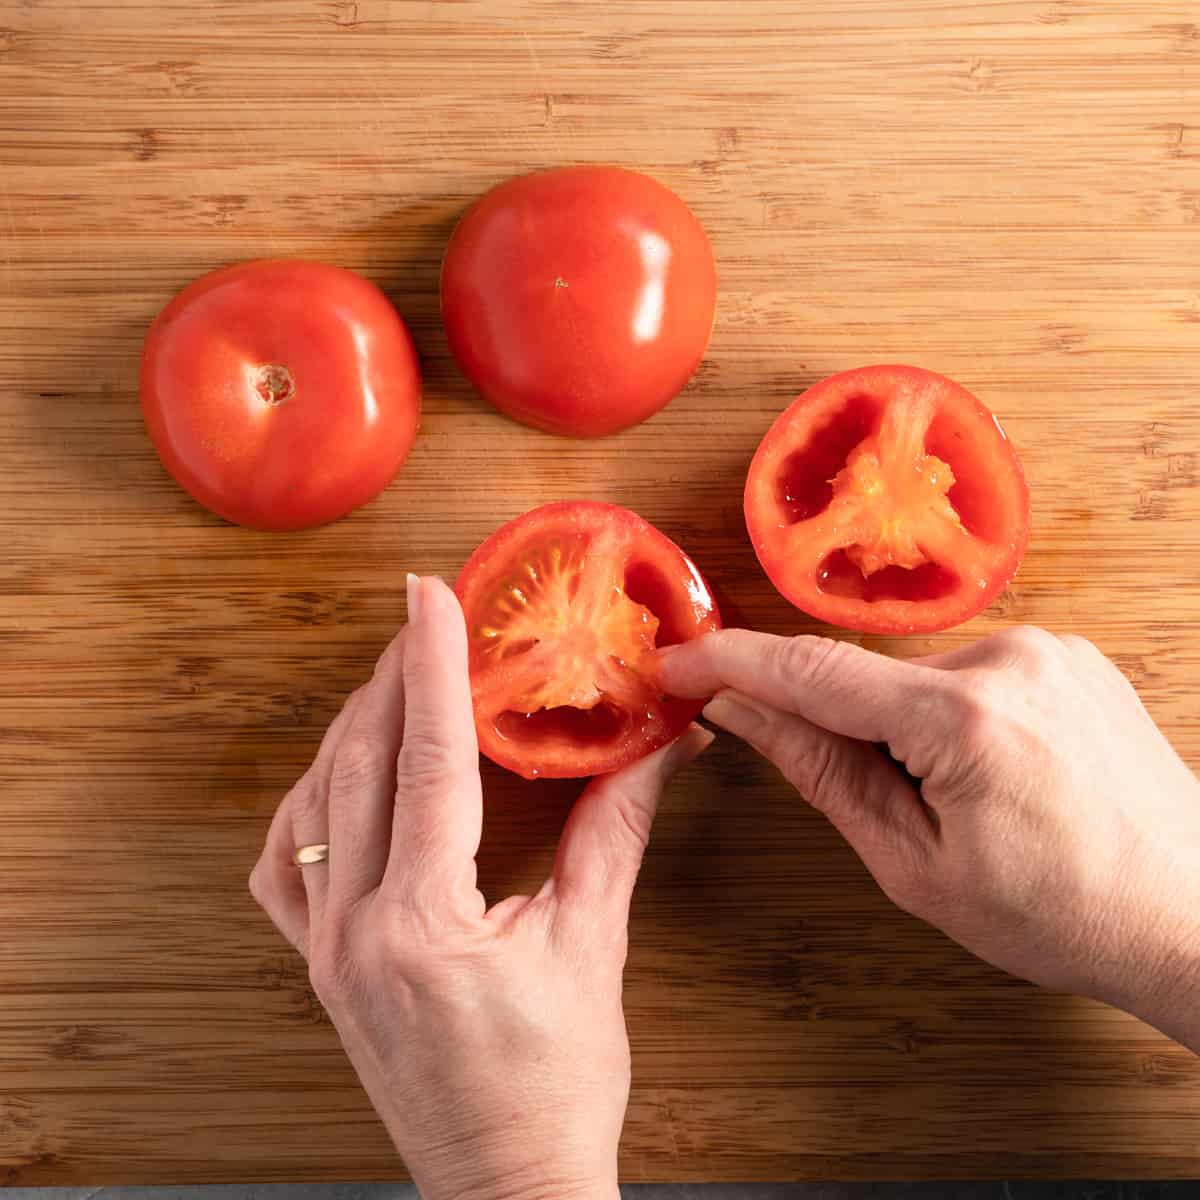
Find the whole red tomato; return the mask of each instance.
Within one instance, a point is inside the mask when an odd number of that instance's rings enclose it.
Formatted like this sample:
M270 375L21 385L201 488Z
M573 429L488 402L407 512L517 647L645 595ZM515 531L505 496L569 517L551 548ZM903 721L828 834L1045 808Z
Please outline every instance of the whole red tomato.
M814 385L781 414L764 438L750 466L745 491L745 517L756 552L773 583L788 600L818 619L856 630L881 634L930 633L965 621L989 605L1013 577L1024 555L1030 531L1029 493L1019 458L992 413L966 389L943 376L913 366L881 365L842 372Z
M549 432L584 437L609 435L649 417L680 391L705 354L715 313L716 275L712 248L700 222L674 193L644 174L619 168L584 166L553 170L509 180L484 195L462 216L444 256L441 281L442 313L450 348L463 371L487 401L513 418Z
M230 522L265 530L294 530L329 522L371 499L391 481L408 455L417 431L420 405L420 373L413 343L401 318L376 286L351 271L311 261L253 261L210 273L190 284L163 309L147 333L141 365L141 402L148 431L167 470L199 503Z
M467 621L473 701L480 747L493 761L526 777L580 777L611 771L678 737L702 706L699 702L663 697L647 669L653 651L721 627L714 596L693 563L676 544L634 512L599 502L569 501L540 506L496 530L471 556L455 584Z

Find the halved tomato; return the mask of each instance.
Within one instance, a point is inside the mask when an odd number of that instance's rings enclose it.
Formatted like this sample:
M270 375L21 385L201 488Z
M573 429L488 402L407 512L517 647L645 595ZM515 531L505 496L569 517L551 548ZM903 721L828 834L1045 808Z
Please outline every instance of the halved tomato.
M495 762L525 777L571 778L610 772L669 742L685 729L702 705L662 695L645 670L653 650L720 628L716 600L694 564L672 541L632 511L604 503L576 501L542 505L498 529L472 554L457 580L456 590L466 615L475 716L481 750Z
M860 631L884 634L935 632L967 620L988 606L1014 576L1027 546L1030 524L1029 494L1020 461L995 417L971 393L947 378L917 367L882 365L848 371L823 380L801 395L776 421L763 440L751 464L745 490L745 516L757 556L776 587L793 604L822 621Z

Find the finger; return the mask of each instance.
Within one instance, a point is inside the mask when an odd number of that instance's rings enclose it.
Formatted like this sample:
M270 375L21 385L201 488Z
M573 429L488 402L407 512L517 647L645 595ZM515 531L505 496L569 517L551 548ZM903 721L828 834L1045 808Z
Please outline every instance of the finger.
M476 901L474 857L478 849L483 815L477 744L468 671L467 637L462 610L454 593L439 579L409 577L409 618L403 658L403 683L405 694L405 728L399 760L390 852L383 887L393 895L423 895L428 903Z
M353 904L380 885L387 865L396 795L397 761L402 742L405 700L403 665L406 631L402 630L391 642L378 661L371 681L361 689L342 739L335 752L329 790L329 892L334 903Z
M327 869L317 863L303 872L294 862L293 856L298 846L326 840L327 827L318 814L297 819L297 796L303 796L305 805L312 808L316 798L326 791L334 753L351 718L358 696L357 692L351 695L325 732L313 764L279 805L273 818L262 854L252 873L250 883L251 892L287 939L303 954L307 955L310 925L310 888L318 904L322 901L321 881ZM313 835L318 828L322 831L319 837Z
M288 795L285 805L290 818L291 853L301 847L330 842L328 797L337 754L363 693L361 688L353 692L327 729L312 765ZM319 922L324 914L330 872L327 863L315 863L298 870L307 894L310 927Z
M632 894L662 792L672 777L712 744L713 734L694 724L675 742L620 770L592 780L572 809L561 837L552 874L553 888L561 909L583 916L588 921L607 918L607 928L624 930Z
M811 805L826 816L864 860L873 873L888 872L898 858L903 862L937 835L934 820L912 783L872 745L828 732L801 717L761 703L736 692L722 691L705 707L704 717L746 741L775 765Z
M250 876L250 892L286 939L303 955L307 956L309 940L309 918L307 897L300 870L293 864L292 819L286 798L278 807L271 823L263 850Z
M808 636L787 638L730 628L659 652L656 668L659 684L672 695L701 698L728 687L769 706L794 714L835 733L863 741L889 743L900 758L907 759L912 738L935 727L943 734L957 724L947 673L869 652L849 643Z

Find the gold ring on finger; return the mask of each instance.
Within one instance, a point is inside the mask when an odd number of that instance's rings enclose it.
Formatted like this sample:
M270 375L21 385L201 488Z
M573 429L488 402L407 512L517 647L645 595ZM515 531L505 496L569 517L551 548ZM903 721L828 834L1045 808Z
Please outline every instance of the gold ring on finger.
M299 847L293 853L293 861L295 865L300 867L327 862L329 855L329 844L313 844Z

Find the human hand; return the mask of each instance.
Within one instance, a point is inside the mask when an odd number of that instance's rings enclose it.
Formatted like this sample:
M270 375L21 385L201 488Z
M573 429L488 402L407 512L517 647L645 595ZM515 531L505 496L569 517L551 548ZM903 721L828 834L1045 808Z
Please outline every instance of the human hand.
M281 804L250 882L252 894L308 962L314 989L329 1013L358 1075L426 1200L617 1197L616 1150L628 1097L630 1064L621 993L630 899L660 793L672 774L706 747L712 737L694 725L678 741L632 766L590 783L568 817L551 876L536 896L512 896L489 909L476 886L475 861L483 817L463 617L454 594L438 580L409 578L409 624L381 656L372 680L353 694L327 731L314 763ZM291 858L297 847L328 842L329 860L297 869Z
M1021 627L952 653L907 663L873 654L853 645L814 637L781 638L732 629L660 653L660 685L683 698L714 695L704 716L758 748L841 831L890 898L996 966L1051 988L1087 994L1125 1008L1200 1051L1200 783L1164 738L1119 670L1088 641Z

